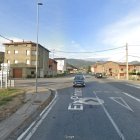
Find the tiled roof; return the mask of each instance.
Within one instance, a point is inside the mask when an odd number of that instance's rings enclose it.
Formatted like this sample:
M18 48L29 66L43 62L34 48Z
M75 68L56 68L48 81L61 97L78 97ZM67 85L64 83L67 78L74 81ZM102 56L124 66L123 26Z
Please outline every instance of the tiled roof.
M65 60L67 58L54 58L54 60Z

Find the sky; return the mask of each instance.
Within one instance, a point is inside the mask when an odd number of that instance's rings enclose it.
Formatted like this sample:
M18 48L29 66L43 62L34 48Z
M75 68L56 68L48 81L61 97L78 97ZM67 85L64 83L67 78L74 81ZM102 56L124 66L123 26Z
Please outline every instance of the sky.
M140 61L140 0L38 0L38 2L44 3L39 8L39 33L38 35L39 43L51 51L50 57L61 57L70 58L85 59L92 60L90 59L113 61L125 61L125 47L128 42L128 47L129 61ZM15 41L21 41L23 40L36 42L37 31L37 0L24 0L19 2L19 0L1 0L0 9L0 35L4 36ZM0 37L0 51L4 51L3 43L9 41ZM112 50L108 49L119 48Z

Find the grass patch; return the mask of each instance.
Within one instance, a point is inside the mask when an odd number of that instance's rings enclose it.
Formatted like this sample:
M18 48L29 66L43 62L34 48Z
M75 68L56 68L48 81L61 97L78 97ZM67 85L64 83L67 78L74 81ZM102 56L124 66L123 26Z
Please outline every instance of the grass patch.
M13 98L19 95L24 94L24 91L20 89L9 88L7 89L0 89L0 106L7 104L10 100L11 102Z

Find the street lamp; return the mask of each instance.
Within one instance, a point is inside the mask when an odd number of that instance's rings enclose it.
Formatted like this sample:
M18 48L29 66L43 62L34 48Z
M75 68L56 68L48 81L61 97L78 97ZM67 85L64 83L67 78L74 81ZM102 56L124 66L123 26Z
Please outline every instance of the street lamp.
M37 36L36 40L37 38L36 49L36 94L37 92L37 88L38 84L37 86L38 81L37 83L38 78L37 80L38 76L38 41L39 27L39 6L44 4L40 3L37 1L37 35L36 38Z

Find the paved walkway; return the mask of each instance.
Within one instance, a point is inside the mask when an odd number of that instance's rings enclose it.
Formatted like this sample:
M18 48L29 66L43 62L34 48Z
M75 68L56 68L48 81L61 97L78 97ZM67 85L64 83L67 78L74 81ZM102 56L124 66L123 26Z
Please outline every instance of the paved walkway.
M26 95L25 104L20 108L15 113L5 120L1 122L0 123L0 140L3 140L8 139L7 137L12 134L15 133L15 135L18 131L22 131L20 129L24 126L31 122L34 119L36 113L37 116L37 111L41 111L43 108L44 107L49 103L51 99L50 99L52 95L50 90L46 89L38 88L38 93L34 93L34 91L32 89L27 91ZM33 116L34 114L34 117Z

